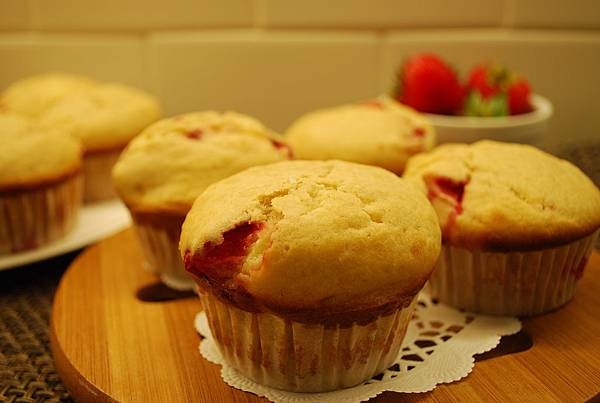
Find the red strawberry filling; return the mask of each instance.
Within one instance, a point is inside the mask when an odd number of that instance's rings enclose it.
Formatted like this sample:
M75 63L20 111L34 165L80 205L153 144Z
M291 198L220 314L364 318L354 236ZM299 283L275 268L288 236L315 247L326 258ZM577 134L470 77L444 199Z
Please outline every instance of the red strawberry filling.
M244 261L250 247L258 239L258 234L263 227L265 223L257 222L241 224L223 234L223 243L216 245L207 242L204 246L202 254L196 254L186 251L184 257L184 264L186 271L201 279L208 281L211 285L226 289L234 289L238 287L234 282L235 277Z
M275 148L279 150L284 149L287 153L287 158L289 159L293 159L294 157L293 152L290 146L274 139L270 139L270 141Z
M426 133L424 128L419 127L415 127L413 131L413 135L417 137L424 137Z
M443 177L439 177L434 180L434 186L429 188L428 197L434 197L445 196L455 201L459 204L461 203L464 195L465 182L458 182L451 179Z
M448 238L452 229L455 225L457 217L463 212L463 208L462 204L465 188L467 182L463 181L455 181L449 178L439 177L428 183L428 197L435 209L438 215L444 239Z
M185 135L187 137L195 140L200 139L203 135L203 130L199 129L196 129L189 132L186 132Z

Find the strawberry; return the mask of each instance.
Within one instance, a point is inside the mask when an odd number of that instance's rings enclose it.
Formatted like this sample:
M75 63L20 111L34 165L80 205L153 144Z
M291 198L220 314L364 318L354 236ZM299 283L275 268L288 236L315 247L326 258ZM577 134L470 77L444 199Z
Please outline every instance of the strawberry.
M488 64L481 64L474 67L469 75L465 90L468 93L464 111L466 115L475 116L500 116L511 115L529 112L533 109L529 103L530 87L526 80L518 77L507 69L506 67Z
M507 69L501 66L486 64L480 64L473 68L469 75L466 87L467 92L476 91L485 99L497 94L502 91L502 88L510 74Z
M531 105L529 101L531 90L529 83L524 79L517 79L509 86L507 91L510 114L512 115L526 113L530 112L533 110Z
M439 57L433 54L421 54L411 57L402 67L398 76L398 87L395 92L394 96L398 101L410 106L421 112L441 114L453 114L461 110L463 101L463 90L455 71Z

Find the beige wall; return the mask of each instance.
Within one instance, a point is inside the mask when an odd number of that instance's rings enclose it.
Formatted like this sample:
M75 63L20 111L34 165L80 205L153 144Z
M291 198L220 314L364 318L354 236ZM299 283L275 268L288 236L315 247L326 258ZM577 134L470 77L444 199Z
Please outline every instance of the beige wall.
M373 96L390 89L395 68L405 56L422 51L435 51L446 57L463 71L478 61L493 60L505 63L528 76L536 91L551 98L556 109L550 135L553 140L600 137L600 0L430 0L408 1L378 0L96 0L0 0L0 88L16 79L48 70L63 70L87 74L103 79L123 81L153 91L163 100L167 114L207 108L239 110L256 116L281 131L298 115L314 108Z

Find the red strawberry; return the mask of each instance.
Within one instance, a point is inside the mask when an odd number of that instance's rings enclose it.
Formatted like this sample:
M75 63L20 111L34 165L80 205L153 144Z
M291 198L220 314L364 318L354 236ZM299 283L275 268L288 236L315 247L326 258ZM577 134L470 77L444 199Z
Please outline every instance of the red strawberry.
M398 88L395 95L397 100L422 112L442 114L454 114L462 108L463 92L455 71L439 57L433 54L421 54L410 58L402 67L398 79Z
M533 109L529 103L530 87L526 80L517 77L505 67L496 65L486 64L480 64L473 68L471 72L465 89L468 95L465 105L465 114L473 116L500 116L511 115L529 112Z
M467 84L467 91L477 90L481 94L483 98L488 98L496 94L500 91L500 87L501 79L504 77L505 71L496 67L486 64L482 64L473 68L469 76Z
M510 113L512 115L526 113L531 112L533 109L529 101L531 90L529 83L524 79L516 79L513 83L509 85L507 92L508 96L508 101Z

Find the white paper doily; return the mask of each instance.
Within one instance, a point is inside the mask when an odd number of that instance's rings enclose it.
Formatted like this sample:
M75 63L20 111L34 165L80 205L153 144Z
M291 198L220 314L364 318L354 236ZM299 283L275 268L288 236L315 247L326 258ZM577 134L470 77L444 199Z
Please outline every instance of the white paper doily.
M518 319L510 317L492 317L462 312L442 304L435 304L426 293L421 293L415 313L408 327L404 341L395 364L382 373L355 387L324 393L298 393L282 391L258 384L243 376L226 364L211 334L205 312L198 313L195 319L195 328L204 338L200 344L200 351L203 357L209 361L221 365L221 376L226 383L235 388L262 396L274 402L290 403L295 402L334 402L345 403L365 401L386 391L417 393L431 391L437 384L454 382L468 375L474 366L474 355L488 351L497 346L502 336L513 334L521 330L521 324Z

